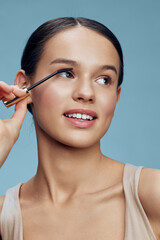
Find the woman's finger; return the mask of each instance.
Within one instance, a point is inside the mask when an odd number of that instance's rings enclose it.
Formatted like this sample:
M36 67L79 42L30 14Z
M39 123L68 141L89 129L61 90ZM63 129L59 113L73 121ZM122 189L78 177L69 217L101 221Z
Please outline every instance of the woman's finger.
M4 86L6 85L4 84L3 83L3 88L1 84L0 94L0 100L7 101L9 101L13 99L17 96L17 97L21 97L25 95L26 94L26 90L22 89L18 88L20 87L14 86L10 86L10 91L7 87L7 90Z
M7 83L0 81L0 92L3 91L5 91L7 93L8 91L8 93L12 91L13 89L13 85L8 85Z
M22 125L23 121L27 111L27 99L25 99L21 101L16 104L15 108L15 112L12 117L11 119L14 121L15 121L15 125L20 129Z

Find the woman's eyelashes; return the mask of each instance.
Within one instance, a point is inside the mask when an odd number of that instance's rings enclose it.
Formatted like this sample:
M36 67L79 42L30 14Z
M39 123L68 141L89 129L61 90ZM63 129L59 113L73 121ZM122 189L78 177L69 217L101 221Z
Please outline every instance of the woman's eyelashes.
M97 83L103 85L110 85L112 81L112 78L109 76L102 76L97 79L96 80ZM70 79L75 77L73 73L74 72L68 71L64 71L60 73L57 75L63 78L65 78L68 79L66 78Z
M103 85L107 85L111 84L111 77L107 76L103 76L105 77L101 77L96 80L97 83L98 81L98 83Z
M60 77L67 78L73 78L74 77L72 73L69 71L65 71L63 72L62 72L58 74Z

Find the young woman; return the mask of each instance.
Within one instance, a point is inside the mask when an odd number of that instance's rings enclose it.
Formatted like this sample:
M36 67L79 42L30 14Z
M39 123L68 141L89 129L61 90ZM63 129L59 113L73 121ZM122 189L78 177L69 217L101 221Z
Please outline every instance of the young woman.
M0 220L0 234L3 240L37 240L45 239L94 240L136 240L154 240L160 238L160 171L155 169L148 169L118 162L103 155L100 149L100 140L109 128L120 94L123 75L123 58L121 48L117 39L110 30L98 22L83 18L59 18L48 22L39 27L31 36L26 45L22 58L22 68L15 77L15 86L8 86L5 82L0 82L0 99L9 101L16 96L25 96L26 92L22 87L29 87L41 79L58 70L71 68L70 71L63 71L31 90L28 97L16 104L15 112L12 118L0 121L0 161L2 165L18 137L27 109L33 114L37 136L38 152L38 166L36 175L26 183L21 183L7 191L6 195L1 197L0 202L1 215Z

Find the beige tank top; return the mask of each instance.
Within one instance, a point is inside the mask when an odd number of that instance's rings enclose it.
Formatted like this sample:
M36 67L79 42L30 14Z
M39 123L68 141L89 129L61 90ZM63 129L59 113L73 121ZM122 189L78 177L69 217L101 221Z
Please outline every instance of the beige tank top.
M126 200L125 231L125 240L157 240L154 234L151 226L139 199L137 189L138 191L138 183L140 174L142 167L137 167L130 164L125 164L123 180L124 190ZM16 186L8 190L7 190L0 218L1 228L1 232L2 240L23 240L23 229L21 211L19 201L19 191L21 183Z

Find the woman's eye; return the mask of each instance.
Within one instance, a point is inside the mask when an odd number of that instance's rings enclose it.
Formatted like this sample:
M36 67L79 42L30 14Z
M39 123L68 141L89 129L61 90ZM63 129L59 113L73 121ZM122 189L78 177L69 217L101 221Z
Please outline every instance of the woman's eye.
M111 80L111 78L109 77L102 77L98 79L97 78L97 82L101 84L106 85L110 84Z
M64 72L66 71L59 73L58 75L64 78L73 78L73 76L71 72L66 72L68 71Z

